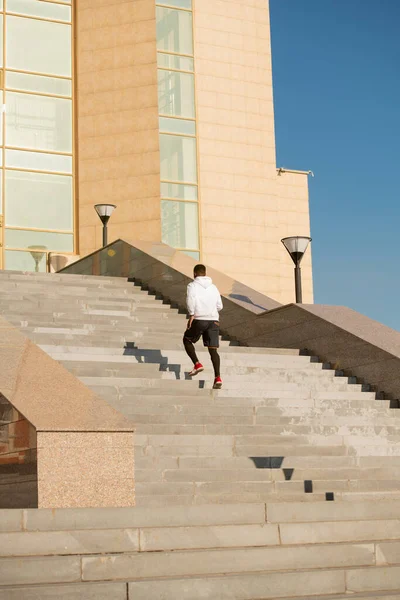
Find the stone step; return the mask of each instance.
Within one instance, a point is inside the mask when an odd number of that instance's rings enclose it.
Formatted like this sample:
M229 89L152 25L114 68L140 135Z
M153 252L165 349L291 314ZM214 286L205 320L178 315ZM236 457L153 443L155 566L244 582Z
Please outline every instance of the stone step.
M81 296L66 295L54 294L50 296L46 294L41 297L37 295L25 297L17 297L12 293L7 296L2 294L0 298L0 313L9 310L11 306L17 311L30 310L40 312L52 311L56 308L71 314L77 311L88 310L133 310L147 308L156 311L160 310L164 311L171 310L169 306L164 304L159 300L152 299L149 297L136 294L130 295L120 295L114 299L107 294L102 297L95 295L89 298L86 294Z
M239 397L248 398L253 402L255 398L274 399L296 398L297 404L301 404L305 400L309 400L308 406L313 406L316 401L333 399L339 401L362 400L374 400L376 394L372 392L348 391L329 391L322 389L311 390L305 386L289 383L265 383L265 389L260 390L255 386L244 389L237 387L232 383L228 383L226 387L221 390L212 390L211 382L204 382L195 379L171 381L166 387L163 383L160 389L158 380L130 378L130 365L118 367L115 371L117 375L113 377L91 375L80 377L81 381L90 387L97 386L110 386L129 389L133 395L135 389L142 395L141 387L153 390L157 388L157 395L173 394L180 395L184 394L191 390L202 390L205 394L210 394L223 398ZM99 373L103 370L100 362Z
M214 494L196 495L190 494L175 496L177 495L157 495L153 494L147 495L142 494L137 496L135 500L136 506L140 507L155 508L166 508L184 506L203 506L208 505L223 506L227 503L231 503L258 504L267 501L288 503L293 501L297 503L306 502L311 503L317 501L326 501L326 492L321 493L305 494L305 492L280 495L278 493L266 494L265 491L261 493L240 492L236 490L232 493L226 493L218 495ZM353 494L353 492L339 492L335 496L335 501L342 501L342 494ZM382 492L382 494L388 494L388 492ZM373 493L378 495L378 492Z
M221 585L226 585L230 575L249 578L252 574L264 583L264 595L241 595L242 586L238 585L233 596L233 588L229 590L229 595L219 595L224 588L210 590L206 588L202 590L202 598L274 598L293 593L298 588L303 596L307 594L344 592L374 589L394 589L395 576L399 573L399 567L386 567L386 587L383 580L384 568L375 565L375 544L324 544L308 547L305 553L303 546L278 546L243 548L222 548L199 550L190 549L159 552L140 552L86 556L24 557L24 569L20 569L20 561L10 558L0 559L0 570L3 587L7 585L65 583L81 581L93 582L108 581L131 581L130 593L133 598L173 598L168 593L168 585L177 578L186 578L186 587L175 588L175 598L199 598L194 595L188 595L185 590L191 589L191 585L195 580L197 593L202 589L197 576L209 579L222 573L229 577L217 577ZM386 548L386 544L376 544L378 550ZM368 579L368 587L361 581L362 576ZM152 587L142 588L146 580ZM141 594L146 588L146 595Z
M109 582L105 583L79 583L63 584L23 586L14 586L0 587L0 600L128 600L127 591L127 584L123 582L116 583Z
M283 441L279 444L275 444L272 451L270 446L253 444L251 445L234 447L227 444L210 446L198 444L193 439L192 443L182 444L177 443L163 446L144 443L137 446L137 456L182 457L207 457L211 456L220 457L231 456L242 457L247 457L251 456L258 457L278 456L283 457L301 457L306 458L310 456L355 456L356 452L343 445L321 446L302 445L298 444L284 445ZM364 455L362 452L363 448L357 448L357 455L361 456L365 455L368 456L372 454L371 447L366 447ZM400 455L393 452L390 454L387 448L383 448L380 455ZM374 457L380 454L376 447L372 447ZM201 435L191 437L201 438ZM367 449L371 451L368 454Z
M82 575L86 581L96 581L159 578L188 577L199 575L225 574L243 572L250 573L271 572L310 569L334 569L364 566L373 566L375 562L374 544L358 544L333 544L310 546L305 553L303 546L225 549L205 550L187 550L167 552L141 552L133 554L111 555L100 557L82 557ZM281 591L284 587L283 581L287 576L280 573ZM164 596L154 595L149 597L159 598ZM3 558L3 563L12 561ZM5 576L10 582L10 573Z
M231 468L227 465L221 468L205 468L201 469L191 468L187 469L183 467L158 470L149 468L143 469L136 465L135 476L136 482L195 482L218 481L222 482L247 481L270 481L298 483L298 482L311 481L316 482L316 491L322 482L347 482L346 489L374 490L385 489L400 489L400 468L394 469L386 468L365 468L355 467L329 468L325 467L315 468L306 467L305 461L301 468L270 468L256 469L253 463L253 468L235 469Z
M281 381L273 379L265 379L260 381L248 380L244 377L238 379L228 376L224 381L222 395L244 395L249 397L264 396L272 392L277 396L290 392L294 395L300 394L305 396L325 392L331 392L357 394L363 393L360 386L343 383L333 380L313 379L307 384L302 381L297 383L288 381ZM84 355L84 360L80 360L79 355L65 353L51 355L54 359L59 361L69 370L75 374L86 375L91 377L102 376L106 370L112 369L113 376L117 378L129 378L134 377L132 367L139 364L134 357L128 356L108 361L102 359L103 357ZM162 370L166 372L174 373L177 380L177 385L181 385L186 381L190 381L193 387L198 387L206 389L212 389L214 378L208 381L198 378L185 378L184 374L180 371L179 366L169 366L164 364ZM159 369L159 364L155 363L154 367ZM145 377L145 371L142 376Z
M379 520L373 521L344 521L309 523L278 523L205 525L135 527L131 524L123 529L116 527L109 529L81 530L73 529L69 531L5 532L0 533L0 558L25 557L33 556L40 557L62 555L81 555L194 550L205 550L210 549L288 546L288 551L291 546L317 544L336 544L381 542L376 549L384 549L392 556L400 552L400 542L396 541L399 536L400 520ZM219 505L210 505L211 510Z
M145 350L140 347L141 342L134 342L135 324L128 321L127 325L120 325L110 332L110 326L92 325L90 322L76 325L82 329L72 328L61 328L62 324L56 323L52 326L36 328L35 333L48 333L54 335L58 333L56 327L60 327L59 331L64 335L76 332L81 335L92 336L100 338L106 333L116 339L122 340L123 344L119 347L122 355L126 351L126 356L133 356L140 362L145 362L150 359L162 360L165 364L180 365L182 373L189 373L188 361L177 362L171 361L167 354L155 348ZM293 365L283 365L267 355L262 360L254 359L250 356L237 357L237 347L229 345L229 342L223 341L221 345L222 375L229 369L233 371L237 368L244 369L266 369L272 373L276 371L288 370L293 371L293 377L295 378L297 370L311 372L315 374L331 373L331 371L324 370L316 363L309 363L300 365L293 361ZM203 362L205 369L205 374L211 379L213 374L210 360L207 355L207 360ZM60 337L57 341L61 348L68 343ZM347 378L337 377L338 381L347 381ZM50 345L48 339L44 338L44 345ZM121 355L114 355L113 360L117 360ZM88 353L81 353L77 347L78 353L82 356ZM124 346L129 342L129 348ZM333 378L333 374L326 376ZM70 345L74 347L74 342ZM132 347L134 343L136 347Z
M73 517L74 530L120 529L152 527L184 527L191 526L261 524L265 523L265 504L261 503L257 505L253 503L248 505L240 504L211 505L207 507L181 507L164 510L149 509L145 507L123 508L86 508L64 509L34 509L0 510L0 532L12 532L25 531L29 532L46 531L71 531L71 518Z
M162 598L166 600L181 598L188 600L199 600L199 592L205 600L266 600L272 598L277 599L279 592L277 583L272 581L276 588L271 590L272 596L265 596L265 591L270 589L266 583L274 579L270 575L261 574L259 581L256 575L239 575L210 578L182 579L166 580L164 589L160 586L161 581L155 581L154 586L151 580L132 582L128 585L124 582L58 584L50 586L44 585L0 588L0 600L56 600L60 598L64 600L128 600L128 587L131 595L140 600L148 600L152 598ZM312 593L312 600L348 600L349 594L315 596L314 589L318 580L312 579L307 579L308 572L304 572L299 579L300 584L304 581L308 584L305 589L306 594ZM353 600L393 600L398 598L398 592L372 592L350 594ZM296 598L305 598L311 600L311 595L303 596L301 588L294 596L278 596L282 600L292 600ZM295 588L294 582L284 586L283 593L290 592ZM221 583L226 580L226 587ZM261 595L256 595L260 591Z
M373 428L346 428L346 432L339 428L328 427L324 429L319 427L311 428L306 428L298 430L291 428L277 428L273 429L266 425L253 425L250 420L242 418L243 424L230 424L227 419L220 418L219 423L216 417L209 419L209 423L195 424L188 419L186 423L178 424L157 424L155 419L148 418L147 423L142 423L143 419L139 419L128 409L115 402L111 405L131 419L135 424L137 434L198 435L270 435L279 436L283 435L310 436L321 435L325 436L340 435L346 434L346 436L362 435L369 440L372 435L382 435L382 440L386 440L398 434L398 428L394 427L390 429L374 432L370 430Z
M289 417L281 423L279 418L258 417L254 407L245 408L233 406L227 406L225 411L222 407L208 411L205 406L193 407L193 413L185 407L172 405L168 411L168 404L159 406L142 404L138 406L134 403L119 401L116 396L111 402L114 407L129 414L132 419L138 424L171 425L219 425L223 424L237 426L243 425L248 426L268 428L270 432L274 434L287 431L298 433L327 432L342 433L373 432L378 435L396 434L398 430L398 421L387 419L390 425L382 424L364 424L345 426L341 424L335 425L325 425L316 420L308 425L302 425L308 421L304 420L299 423L292 423ZM184 407L185 411L179 410Z
M267 503L266 516L267 523L309 523L345 521L361 521L396 520L399 518L399 505L397 499L391 500L382 500L378 503L372 499L363 501L357 500L357 495L352 495L352 502L317 502L307 505L302 502L298 503Z
M360 439L360 445L366 445L369 443L373 446L380 446L384 442L391 441L384 439L376 441L375 437L370 438L366 436L362 437L346 435L329 435L317 434L307 435L285 434L276 435L268 434L256 435L258 434L240 435L185 435L181 434L171 435L141 435L137 434L135 441L135 445L139 447L144 445L163 446L175 445L189 446L192 444L214 447L215 446L233 446L236 450L243 446L256 445L263 445L268 447L274 445L296 446L310 444L310 447L337 446L357 444Z
M20 282L29 282L33 284L43 282L52 285L59 285L60 282L67 285L71 283L74 285L91 285L96 286L107 285L116 286L120 285L125 286L131 286L140 289L140 287L136 286L125 277L99 276L84 274L85 275L54 273L55 274L7 270L0 270L0 277L2 281L10 280Z
M72 360L59 360L58 357L53 357L68 370L75 375L96 376L116 377L121 376L121 371L127 376L134 378L154 378L175 379L174 372L165 371L161 370L159 365L155 363L140 364L136 362L120 367L115 363L111 362L80 362Z
M384 469L390 471L391 469L400 470L400 457L381 457L333 456L308 456L306 463L303 457L295 456L245 457L216 457L212 456L194 457L177 457L137 456L135 462L136 469L150 469L156 471L179 469L198 469L259 470L270 470L295 469L295 474L298 469L312 469L327 470L348 468L366 471L370 470Z
M106 324L111 331L110 321L114 324L121 320L123 325L128 321L132 323L140 322L144 327L148 324L153 325L158 321L171 325L171 332L176 332L176 327L181 328L184 323L182 316L174 312L162 312L158 310L138 309L134 311L118 310L117 308L108 311L102 310L90 310L84 309L74 312L63 310L62 307L58 310L48 310L44 312L38 310L34 312L27 310L29 309L18 311L12 307L2 315L9 321L17 323L21 322L28 323L28 327L35 327L44 326L48 323L56 321L62 326L74 325L74 329L81 327L86 323L91 324L93 323Z
M247 348L228 341L219 342L225 347L220 352L221 356L226 351L226 347L229 347L229 353L237 353L249 355L265 355L266 359L270 360L271 355L278 356L299 356L298 350L283 351L286 349L274 348ZM119 356L125 352L119 345L114 346L100 345L95 348L82 346L78 345L74 346L70 344L61 347L49 345L44 348L47 351L76 352L82 354L91 354L95 353L101 355L115 355ZM249 367L236 367L245 371L251 367L256 372L264 372L268 374L268 371L275 370L275 367L263 366ZM145 331L169 326L167 321L165 324L161 322L154 325L148 325L140 324L140 327ZM324 373L334 377L336 372L325 369ZM133 349L132 347L131 351L135 356L140 353L140 349ZM303 365L302 374L307 375L308 371ZM235 367L228 367L224 370L228 372ZM185 364L188 360L186 355L182 354L185 359ZM321 364L315 363L321 368ZM102 340L99 335L99 342ZM208 358L208 354L203 355ZM283 373L286 369L281 369ZM310 366L307 363L306 367Z
M120 402L123 411L128 411L137 418L148 416L168 418L165 422L178 423L183 419L194 418L200 424L200 418L215 418L215 423L220 423L219 418L226 417L230 422L231 417L251 418L254 424L272 426L270 427L298 425L344 427L364 427L369 426L379 433L381 427L398 427L400 413L396 410L381 408L365 410L361 409L338 409L333 416L329 408L316 408L304 409L300 412L295 407L281 408L264 406L255 404L239 405L222 402L199 404L197 396L193 397L193 403L184 403L176 398L171 398L168 402L161 399L157 396L148 396L143 400L136 396L132 398L120 396L117 388L104 388L98 387L99 393L106 396L108 401L113 403L116 408ZM179 418L175 422L173 418ZM365 412L371 413L366 416Z
M281 494L276 492L271 494L261 493L253 493L245 492L241 493L237 490L233 493L226 493L218 495L197 495L189 494L177 496L171 495L138 495L135 500L138 507L157 508L162 508L176 506L202 506L210 504L223 505L226 503L246 504L267 502L268 503L281 503L285 504L298 503L305 503L312 504L316 502L323 502L330 504L333 502L327 501L327 493L332 491L326 488L324 492L305 493L303 490L300 494L295 492ZM368 492L346 491L336 491L334 494L334 502L350 504L355 501L359 502L364 501L373 501L377 503L389 501L400 500L400 491L372 491Z
M93 304L97 305L110 304L117 307L126 304L134 304L143 302L158 305L162 305L163 301L143 293L139 293L134 289L97 289L93 290L89 288L68 288L58 287L53 289L48 288L41 291L37 290L25 293L22 286L15 288L5 288L2 283L2 293L0 299L1 305L6 307L8 302L15 300L19 307L23 302L33 305L38 303L54 302L57 298L65 305L69 300L74 305L76 303Z
M175 497L182 496L201 497L208 498L210 503L215 502L224 502L226 497L235 494L242 498L244 502L248 501L248 494L255 495L259 502L273 501L273 496L277 495L281 498L289 498L293 495L327 493L350 492L371 492L400 491L400 484L395 481L374 481L337 479L327 480L315 480L308 477L302 481L274 481L260 476L252 478L224 479L213 479L211 471L204 473L204 478L197 480L193 478L187 480L178 478L179 472L175 471L176 478L174 481L171 474L169 480L156 481L148 471L141 473L135 484L137 497L162 495ZM240 491L237 489L240 481ZM312 481L312 485L307 483Z
M348 591L354 600L390 600L399 596L399 591L390 596L390 590L399 590L398 581L400 571L398 567L385 568L369 567L369 568L308 571L290 571L283 573L260 573L256 575L230 575L212 577L159 580L130 582L129 591L134 595L135 600L147 600L151 598L161 598L165 600L174 600L181 597L187 600L196 600L200 597L205 600L278 600L293 600L302 598L320 600L340 600L349 598ZM353 595L353 590L358 593L361 589L363 593Z
M141 351L133 348L129 349L122 348L118 345L113 346L99 345L94 348L91 346L74 345L69 342L65 346L53 345L42 345L42 349L49 353L65 352L78 353L81 355L88 354L94 355L119 356L129 353L133 356L138 356ZM252 367L245 366L241 367L225 367L224 373L241 373L246 374L251 370L256 373L271 374L279 373L279 375L287 373L287 369L271 368L268 366L260 366ZM231 345L231 342L225 341L220 342L223 346L225 350L220 351L221 354L226 352L229 347L229 353L244 353L244 351L249 349L241 346ZM266 357L266 361L272 355L281 355L276 349L272 349L263 348L263 353ZM309 377L309 371L306 367L301 370L296 371L291 375L301 377L299 376ZM154 325L141 325L144 331L152 328L160 328L167 325L162 323ZM336 377L335 372L327 369L322 371L323 375L329 377ZM102 341L100 335L97 341ZM293 353L289 356L299 356ZM254 350L262 350L259 348L254 348ZM188 359L186 358L185 364Z
M282 369L288 366L298 365L300 369L307 368L310 363L315 364L315 368L322 368L321 363L318 363L316 358L312 356L308 356L297 354L282 354L275 352L275 349L268 349L266 353L264 348L248 348L241 346L237 346L232 351L235 355L235 359L251 360L255 361L255 367L261 362L261 366L266 366L265 360L268 360L268 367L280 364ZM182 363L191 365L185 351L177 351L171 350L161 347L160 350L163 355L167 356L169 361L175 363ZM209 358L208 352L199 344L196 349L199 360L206 362ZM224 351L220 351L221 361L225 358L233 358L224 356ZM233 366L235 365L227 364L224 366ZM264 358L263 354L269 355Z
M309 411L323 411L332 414L332 410L357 411L369 411L397 417L397 411L389 408L389 401L373 399L369 399L364 393L361 400L351 398L347 400L332 401L299 396L281 394L278 399L274 393L271 398L267 393L264 398L256 397L238 397L234 394L224 398L219 391L194 387L185 388L182 384L187 382L182 380L175 383L173 391L159 388L155 389L144 389L139 394L126 378L111 381L93 377L88 383L92 389L104 396L112 398L119 397L121 402L133 406L143 406L160 405L176 407L179 411L181 406L191 412L193 406L206 409L214 407L233 406L254 408L259 415L269 416L270 414L290 416ZM198 398L199 394L203 398L200 405Z
M308 381L303 378L289 377L275 377L272 373L268 378L261 375L239 375L223 373L223 390L239 390L240 394L244 388L246 391L273 390L283 391L288 390L303 391L307 390L311 392L324 390L331 391L335 390L343 392L363 392L362 385L350 384L341 378L332 378L321 375L311 376ZM140 363L136 357L129 354L125 356L111 356L109 361L105 355L91 355L87 354L81 355L73 353L50 353L51 357L59 361L72 371L78 366L82 369L86 367L89 369L97 367L101 373L105 365L112 365L117 377L129 376L131 365ZM191 380L200 387L211 388L214 381L214 374L209 375L206 379L201 376L191 379L187 373L183 372L179 365L169 365L155 354L146 361L147 365L152 362L157 366L162 366L162 370L174 372L178 380Z

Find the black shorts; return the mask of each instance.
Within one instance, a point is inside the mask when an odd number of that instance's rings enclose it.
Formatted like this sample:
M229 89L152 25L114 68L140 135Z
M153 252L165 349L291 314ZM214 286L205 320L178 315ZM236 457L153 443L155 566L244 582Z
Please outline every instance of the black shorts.
M194 320L190 328L185 331L184 337L193 343L196 343L202 336L204 346L218 348L219 346L219 338L220 330L218 321L200 320Z

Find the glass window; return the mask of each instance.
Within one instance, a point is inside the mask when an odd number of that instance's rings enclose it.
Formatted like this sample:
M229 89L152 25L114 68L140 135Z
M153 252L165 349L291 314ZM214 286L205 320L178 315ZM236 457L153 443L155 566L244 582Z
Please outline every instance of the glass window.
M191 185L176 184L174 183L161 182L161 196L167 198L173 198L191 200L197 200L198 197L197 186Z
M9 167L38 170L58 172L72 173L72 156L23 151L13 150L6 150L6 166Z
M192 16L191 12L166 8L156 7L156 14L157 42L157 49L180 54L193 54L193 39Z
M0 170L0 215L4 214L3 213L3 200L2 185L3 183L2 170ZM0 253L1 251L1 246L0 248Z
M3 0L0 0L0 10L3 11Z
M66 152L72 152L72 104L71 100L19 93L9 92L7 96L6 109L6 145L11 146L44 150Z
M61 96L71 97L72 93L72 80L56 78L8 71L6 74L6 88L16 89L25 91L40 92L48 94L63 95Z
M0 145L4 145L3 136L3 105L4 99L3 92L4 91L0 90ZM1 149L0 150L0 154L2 154Z
M160 114L195 118L194 87L194 76L190 74L158 69L158 90L159 110Z
M3 20L3 14L0 14L0 65L2 68L3 64Z
M165 134L160 134L160 151L161 173L161 178L166 180L173 181L192 182L196 184L197 180L196 141L194 138L189 138L181 136L176 136Z
M73 198L72 177L66 176L16 171L6 171L5 187L6 215L6 225L12 226L47 229L57 229L67 231L73 231Z
M7 16L7 67L13 69L71 77L72 54L71 49L71 29L70 25L19 17Z
M159 0L155 3L161 5L166 5L175 6L179 8L190 9L191 11L192 7L192 0Z
M184 57L176 55L158 52L157 55L158 66L168 69L176 69L184 71L194 71L194 59L188 57Z
M71 252L73 251L73 235L60 233L34 231L5 229L5 244L7 248L25 248L40 247L48 251Z
M7 12L10 12L23 14L70 22L71 20L71 8L68 6L63 6L49 2L44 2L40 0L7 0L7 4L6 8Z
M171 118L159 117L159 123L160 131L182 134L195 135L196 131L196 126L195 121L190 121L182 119Z
M200 254L199 252L189 251L183 251L184 253L193 258L196 260L199 260L200 258Z
M22 271L27 271L46 272L46 254L42 252L28 252L7 250L5 253L5 268L9 270Z
M167 201L161 201L162 228L162 241L167 244L174 247L194 249L198 248L199 243L198 226L198 207L196 203L191 203Z

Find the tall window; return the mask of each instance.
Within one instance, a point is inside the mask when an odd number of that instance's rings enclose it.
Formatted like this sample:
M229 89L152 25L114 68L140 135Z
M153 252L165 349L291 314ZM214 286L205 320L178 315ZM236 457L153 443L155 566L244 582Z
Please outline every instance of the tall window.
M2 86L1 170L2 196L0 211L3 217L4 266L8 269L45 271L47 254L53 251L74 252L73 133L72 11L71 0L4 0L0 5L0 15Z
M196 126L194 83L192 0L156 0L157 41L158 59L158 86L161 172L161 198L162 240L166 243L183 251L197 259L199 258L199 230Z

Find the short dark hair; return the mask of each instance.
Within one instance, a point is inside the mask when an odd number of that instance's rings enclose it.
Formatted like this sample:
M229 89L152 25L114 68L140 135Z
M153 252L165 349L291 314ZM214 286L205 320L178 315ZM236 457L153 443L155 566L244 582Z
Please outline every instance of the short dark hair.
M206 274L206 267L202 264L197 264L194 268L194 276L196 277L201 276L205 276Z

